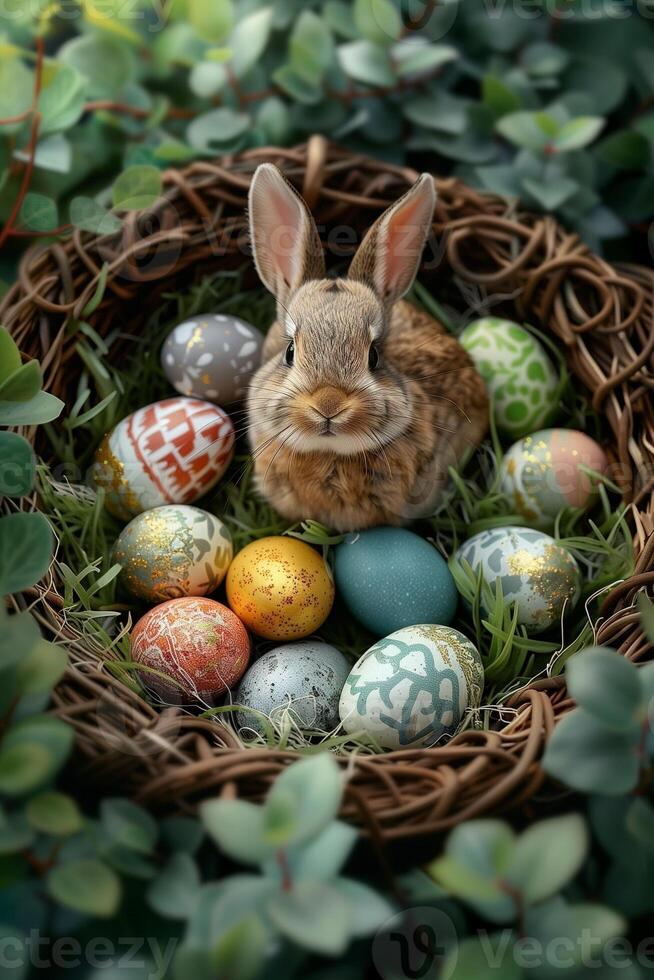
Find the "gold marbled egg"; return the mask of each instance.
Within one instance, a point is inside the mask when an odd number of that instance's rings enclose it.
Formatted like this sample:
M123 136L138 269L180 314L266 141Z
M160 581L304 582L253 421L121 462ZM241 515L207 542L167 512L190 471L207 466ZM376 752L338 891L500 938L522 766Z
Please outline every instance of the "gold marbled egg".
M311 635L326 619L332 607L334 596L334 586L330 572L321 555L308 544L291 537L274 536L252 542L236 555L228 571L226 585L228 602L233 610L249 629L263 637L274 640L295 640Z

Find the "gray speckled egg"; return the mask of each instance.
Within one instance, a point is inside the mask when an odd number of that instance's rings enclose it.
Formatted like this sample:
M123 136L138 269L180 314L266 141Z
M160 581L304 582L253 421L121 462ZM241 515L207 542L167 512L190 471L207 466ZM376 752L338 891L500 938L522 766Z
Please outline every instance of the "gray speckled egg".
M271 718L273 723L280 720L282 713L289 710L292 719L300 728L329 732L339 723L338 705L342 689L350 670L350 665L344 655L331 645L317 640L305 640L279 646L267 652L254 663L243 677L234 698L235 704L254 709ZM265 727L253 712L240 711L235 714L238 728L249 728L263 734Z
M204 314L180 324L173 329L164 343L161 355L163 369L169 381L181 394L190 395L224 405L243 400L252 375L260 365L263 336L259 330L240 318L226 314Z

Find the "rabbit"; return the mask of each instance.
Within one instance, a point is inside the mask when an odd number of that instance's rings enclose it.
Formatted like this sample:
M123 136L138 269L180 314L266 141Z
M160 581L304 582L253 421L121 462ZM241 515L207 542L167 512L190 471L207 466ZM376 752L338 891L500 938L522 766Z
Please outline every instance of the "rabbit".
M462 346L431 316L401 299L413 283L432 222L436 196L433 179L427 172L372 224L353 258L346 278L326 278L324 256L316 225L303 199L274 165L262 163L254 173L249 193L249 224L254 261L261 281L277 300L277 316L265 339L261 365L249 384L246 410L256 489L278 513L293 523L311 518L340 533L379 525L400 525L433 513L452 466L484 437L488 422L488 401L484 383Z

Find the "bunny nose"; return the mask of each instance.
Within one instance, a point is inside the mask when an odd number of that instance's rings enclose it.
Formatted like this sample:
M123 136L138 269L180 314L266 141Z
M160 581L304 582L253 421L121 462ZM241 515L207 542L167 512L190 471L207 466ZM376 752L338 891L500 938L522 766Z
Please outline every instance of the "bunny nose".
M334 418L344 410L347 396L342 390L333 386L324 386L314 392L312 399L312 407L327 420Z

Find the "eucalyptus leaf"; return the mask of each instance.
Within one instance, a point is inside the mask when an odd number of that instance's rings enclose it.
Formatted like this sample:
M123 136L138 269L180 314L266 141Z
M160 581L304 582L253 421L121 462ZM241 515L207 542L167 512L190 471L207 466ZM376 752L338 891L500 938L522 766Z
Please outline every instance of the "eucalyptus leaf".
M63 837L77 832L83 825L84 819L75 800L70 796L53 790L42 792L29 800L25 812L27 820L34 829L45 834Z
M158 835L158 829L155 820L145 809L126 799L114 798L104 798L100 806L100 814L102 827L108 838L117 844L142 854L150 854L155 846Z
M0 384L0 402L14 402L29 403L39 392L41 388L42 378L39 362L35 360L30 360L23 364ZM0 410L6 406L0 405Z
M0 385L20 368L22 362L18 347L5 327L0 325Z
M0 436L0 496L20 497L28 494L33 485L36 472L36 459L31 445L22 437L15 433L1 431Z
M364 38L378 45L387 46L399 37L402 29L402 23L399 13L391 0L354 0L352 7L353 21L360 35Z
M63 133L57 132L43 138L37 144L33 159L35 167L56 173L65 174L71 170L73 153L73 149L71 143ZM14 158L28 163L29 155L25 150L15 150ZM50 229L56 225L56 220L54 224L49 225Z
M159 874L149 886L147 892L148 903L157 913L167 918L184 919L192 915L196 905L201 882L197 867L191 856L186 853L177 853L172 855Z
M222 89L227 82L227 73L225 68L222 64L212 61L203 61L195 65L191 71L189 78L189 85L193 93L198 96L203 98L207 98L214 95Z
M107 918L114 915L119 905L122 891L120 880L112 869L96 859L81 859L61 864L51 870L47 877L47 888L51 897L63 905L76 911L98 917Z
M362 40L341 44L337 50L339 62L344 72L352 79L373 86L390 86L394 84L396 76L387 51L383 48L367 40Z
M122 226L121 220L93 199L88 197L76 196L70 202L70 218L72 223L81 229L98 235L113 234L121 230Z
M272 27L273 15L272 6L260 8L245 16L238 19L230 38L230 46L232 50L232 68L237 78L241 78L247 75L262 55L268 43Z
M67 129L77 122L83 111L86 99L85 79L74 69L62 63L58 68L51 80L43 89L39 97L38 106L41 120L40 125L40 132L41 136L54 132Z
M234 21L234 10L232 0L186 0L189 21L201 39L215 43L223 40L228 36Z
M35 584L45 575L51 562L54 544L54 537L47 519L40 513L15 512L0 518L0 595L17 593Z
M280 893L266 905L267 915L283 935L300 946L320 954L334 957L342 954L346 948L351 927L349 919L350 903L339 889L327 882L305 880L297 883L291 890Z
M343 789L343 777L337 764L327 750L310 757L297 761L282 772L275 781L264 803L264 838L277 846L299 843L310 839L316 834L325 829L338 813ZM280 811L287 814L289 818L281 833L275 818Z
M503 878L519 892L525 904L533 905L559 892L579 871L587 855L589 842L585 821L579 814L570 815L539 821L527 829L517 838L510 863Z
M326 22L313 11L305 10L300 15L295 22L289 43L290 59L290 65L295 73L312 85L319 84L322 80L326 70L332 59L334 47L331 32Z
M250 125L250 118L247 114L238 112L226 107L222 107L200 114L188 125L186 134L188 141L193 148L205 152L210 152L237 139L243 135Z
M200 815L205 828L218 846L233 858L247 864L258 865L269 857L274 849L264 840L263 833L264 821L262 808L247 801L218 799L204 802L200 807Z
M0 399L0 425L8 426L35 425L46 423L58 418L65 407L63 401L47 392L39 391L35 396L27 401L4 401Z
M21 694L26 695L38 694L51 691L62 676L68 663L68 655L64 648L41 638L27 656L22 659L17 671L17 684Z
M135 63L131 50L126 44L117 38L106 34L90 33L73 38L62 45L58 53L59 60L76 70L85 79L85 91L88 99L111 99L117 97L125 85L134 75Z
M639 774L639 762L637 752L637 735L608 728L583 709L577 708L565 715L558 723L547 746L543 760L543 766L548 773L571 787L582 791L618 795L630 792L637 785Z
M253 980L260 976L265 963L270 942L270 935L259 917L251 915L238 922L221 936L212 952L212 976L225 977L231 980Z
M616 651L608 648L587 648L570 659L566 667L566 678L569 692L581 708L610 728L625 732L639 730L644 710L643 696L636 667Z
M605 121L601 117L587 116L573 119L565 123L555 135L553 145L557 152L568 152L585 147L594 140L605 125Z
M25 228L41 232L46 232L58 227L58 212L56 202L46 195L29 191L25 196L19 214L19 222Z
M162 189L162 180L160 171L156 167L144 165L135 165L127 168L115 180L112 189L112 196L114 207L123 210L139 210L151 206L158 198Z

